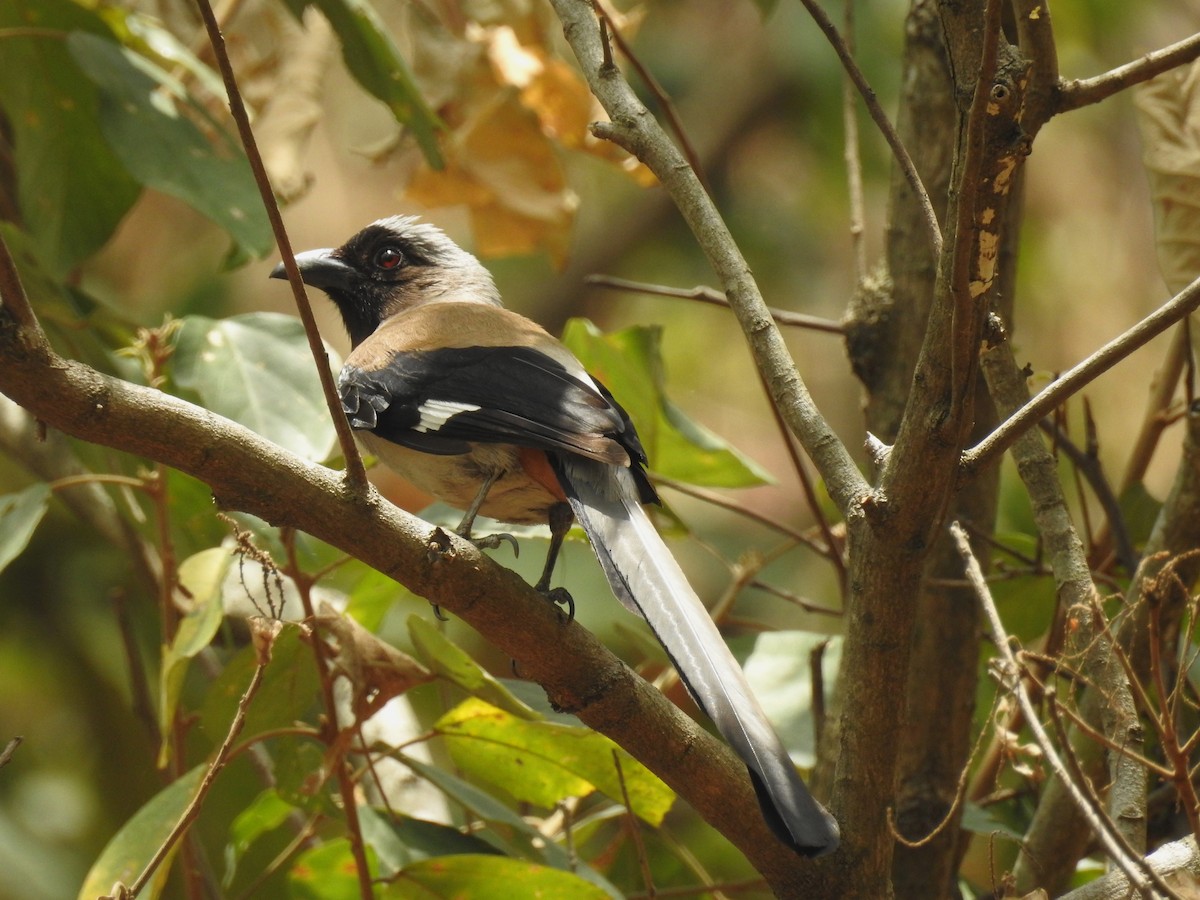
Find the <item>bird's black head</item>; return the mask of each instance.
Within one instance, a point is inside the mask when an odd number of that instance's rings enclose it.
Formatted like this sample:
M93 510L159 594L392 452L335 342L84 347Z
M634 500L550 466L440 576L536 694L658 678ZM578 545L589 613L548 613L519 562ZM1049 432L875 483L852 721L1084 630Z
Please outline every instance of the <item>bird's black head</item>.
M336 249L311 250L295 255L303 282L326 292L340 311L354 347L367 338L387 318L410 307L441 299L500 305L500 298L490 274L475 258L458 246L439 229L410 217L392 217L372 223ZM287 278L282 263L271 272L272 278Z

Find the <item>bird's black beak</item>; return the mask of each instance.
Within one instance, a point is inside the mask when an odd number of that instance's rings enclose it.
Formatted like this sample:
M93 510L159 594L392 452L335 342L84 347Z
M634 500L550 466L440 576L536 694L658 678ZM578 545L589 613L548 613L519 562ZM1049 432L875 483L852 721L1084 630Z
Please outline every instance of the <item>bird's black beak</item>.
M325 291L336 290L348 290L354 288L360 279L359 273L355 269L336 257L331 249L319 249L296 254L295 258L301 277L305 284ZM280 262L270 274L270 278L287 279L285 266Z

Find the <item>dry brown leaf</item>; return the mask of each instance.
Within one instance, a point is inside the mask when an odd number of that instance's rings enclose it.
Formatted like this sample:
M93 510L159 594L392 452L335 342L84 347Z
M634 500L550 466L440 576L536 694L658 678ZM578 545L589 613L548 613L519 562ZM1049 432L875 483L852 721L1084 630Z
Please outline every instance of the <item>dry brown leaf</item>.
M1149 173L1155 212L1159 263L1169 289L1176 294L1200 275L1200 89L1200 66L1195 63L1189 67L1172 70L1146 83L1136 92L1136 105L1144 146L1144 163Z
M357 722L366 721L390 700L416 686L433 680L434 674L411 657L383 641L348 616L340 613L327 603L322 603L315 622L322 631L333 638L335 666L352 683L353 709Z

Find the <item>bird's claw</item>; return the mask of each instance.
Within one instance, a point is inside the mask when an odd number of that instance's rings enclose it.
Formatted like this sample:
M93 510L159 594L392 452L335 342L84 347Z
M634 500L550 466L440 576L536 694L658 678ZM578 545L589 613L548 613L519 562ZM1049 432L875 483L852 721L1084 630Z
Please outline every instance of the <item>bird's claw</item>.
M558 587L551 589L546 589L539 587L539 592L555 605L557 611L568 622L573 621L575 616L575 603L571 594L564 587Z
M507 542L513 547L514 557L519 557L519 545L516 539L512 534L506 533L497 533L479 537L463 536L473 544L480 550L497 549L504 543Z

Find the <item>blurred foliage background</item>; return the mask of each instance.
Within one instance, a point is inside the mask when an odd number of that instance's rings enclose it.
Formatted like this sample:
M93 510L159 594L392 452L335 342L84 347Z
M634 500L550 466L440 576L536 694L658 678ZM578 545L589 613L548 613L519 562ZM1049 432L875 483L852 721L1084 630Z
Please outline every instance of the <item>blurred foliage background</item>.
M311 10L305 19L316 64L298 74L299 25L283 3L251 0L224 9L226 34L278 189L288 197L284 215L295 249L336 245L370 220L397 213L420 213L479 254L495 274L508 305L559 332L572 317L587 317L605 330L660 324L668 395L687 415L730 442L774 477L774 483L727 493L736 503L802 531L813 527L737 327L727 312L714 306L587 286L584 276L597 273L686 288L711 282L706 263L665 197L619 154L586 138L582 127L597 114L572 70L549 8L536 1L374 4L429 103L451 128L440 142L447 168L431 170L410 130L354 80ZM26 741L0 775L0 896L30 900L72 896L110 836L162 786L154 746L134 712L114 604L122 606L148 660L158 657L155 602L132 562L55 500L24 552L0 574L0 739L22 734ZM856 288L844 161L841 67L798 3L651 0L621 13L635 52L673 99L711 188L771 305L837 320ZM1124 95L1050 122L1030 159L1015 338L1018 357L1044 379L1074 363L1168 297L1155 257L1153 215L1131 97ZM96 247L36 245L28 249L50 288L33 295L60 348L95 364L140 379L135 361L114 352L169 318L294 310L286 285L266 279L278 256L262 247L231 251L230 233L180 197L117 178L110 190L133 201ZM1115 4L1102 0L1059 0L1053 9L1061 68L1066 78L1094 75L1197 28L1200 12L1194 3ZM666 498L691 535L673 544L703 597L720 593L739 557L776 548L779 537L738 515L668 489ZM1105 471L1120 473L1165 343L1161 338L1088 388ZM837 335L793 329L787 334L802 373L824 413L852 449L863 445L860 393ZM154 56L148 34L171 34L211 65L194 9L184 2L80 3L71 15L107 22L126 43ZM0 106L5 114L0 181L13 188L13 140L27 79L3 45L28 40L29 14L53 31L70 3L0 2ZM906 4L887 0L857 9L858 58L887 109L895 109ZM625 613L611 601L585 546L572 547L561 575L580 602L579 619L634 662L647 652ZM747 591L728 624L743 652L764 628L837 634L839 622L760 591ZM202 486L169 475L172 541L180 559L226 537ZM798 547L772 561L762 578L822 607L838 607L837 578L817 556ZM861 114L868 260L881 253L891 157ZM218 847L255 775L246 764L222 777L201 828ZM380 635L407 646L407 616L428 611L424 602L376 584ZM702 851L721 840L695 822L679 822L679 833L716 879L749 876L733 852ZM174 68L212 119L200 127L233 132L209 81ZM509 666L464 626L450 620L444 632L498 675ZM1005 489L1000 531L1030 531L1022 493ZM38 479L18 462L0 454L0 495L19 491ZM1170 436L1145 485L1161 499L1175 466ZM382 473L376 482L399 505L420 512L429 500ZM314 297L323 336L344 354L346 338L331 306ZM128 471L134 465L95 447L74 449L95 471ZM143 501L114 488L112 500L131 521L146 517ZM71 216L88 217L92 186L61 200ZM200 709L206 691L199 676L185 687L185 704ZM28 217L11 191L3 197L5 220ZM664 853L660 885L688 866ZM535 550L513 564L529 576L540 562ZM244 864L262 866L275 845ZM1021 612L1035 622L1049 607Z

